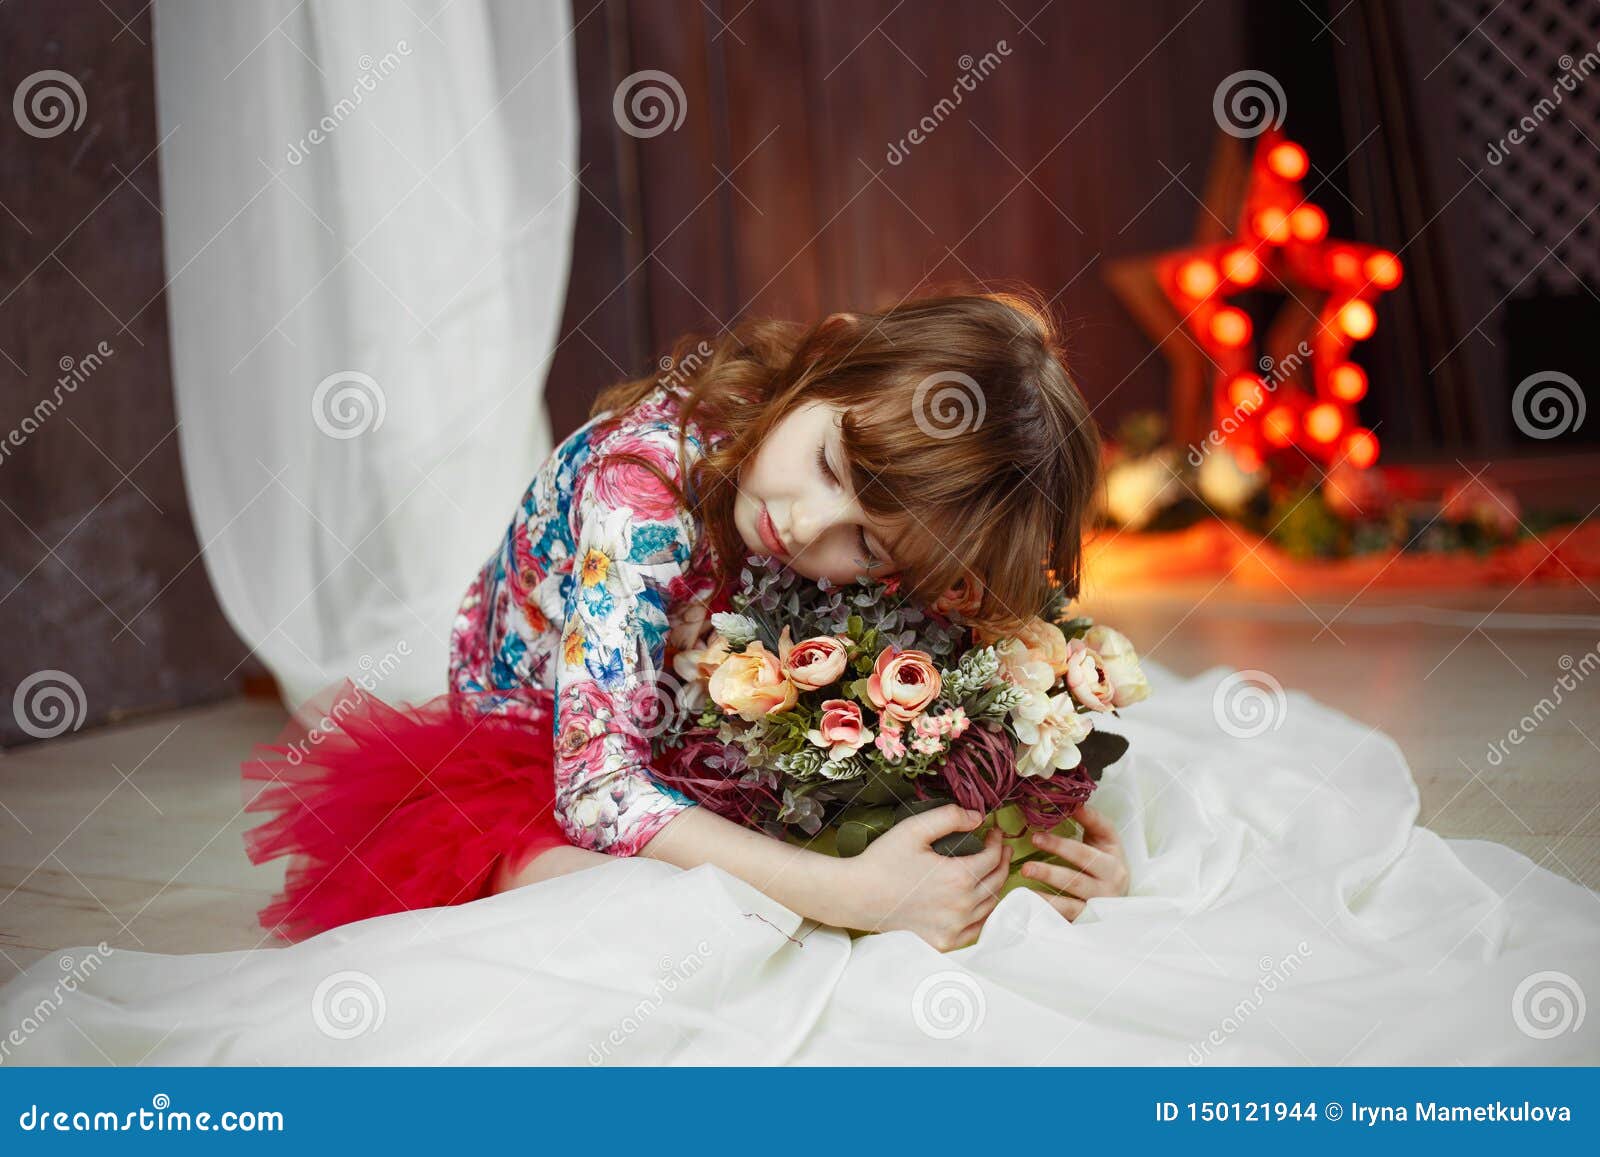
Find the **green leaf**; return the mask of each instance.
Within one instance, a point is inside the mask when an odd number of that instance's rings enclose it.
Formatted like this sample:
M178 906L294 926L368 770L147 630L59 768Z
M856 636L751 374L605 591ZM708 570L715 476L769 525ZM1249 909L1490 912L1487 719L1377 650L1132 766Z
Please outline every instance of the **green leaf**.
M872 807L854 807L845 809L835 827L835 845L838 855L849 858L858 855L874 840L889 830L894 824L894 809L886 806Z

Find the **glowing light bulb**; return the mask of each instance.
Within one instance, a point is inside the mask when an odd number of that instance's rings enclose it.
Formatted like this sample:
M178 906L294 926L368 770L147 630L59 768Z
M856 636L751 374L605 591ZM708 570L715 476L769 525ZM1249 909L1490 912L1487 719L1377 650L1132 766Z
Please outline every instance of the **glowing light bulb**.
M1231 379L1228 385L1228 397L1235 409L1249 412L1259 406L1263 399L1262 387L1258 378L1244 373Z
M1377 460L1379 452L1379 443L1372 431L1358 427L1350 432L1346 437L1343 444L1346 459L1354 466L1361 469L1369 467Z
M1325 402L1312 407L1306 414L1304 423L1306 432L1314 441L1326 444L1331 443L1338 438L1344 427L1344 418L1338 406Z
M1297 206L1291 213L1289 219L1290 230L1297 239L1307 242L1319 241L1328 234L1328 221L1326 215L1319 207L1309 204Z
M1401 263L1393 254L1386 252L1378 252L1368 256L1364 264L1364 274L1373 284L1384 289L1392 289L1400 284L1403 274Z
M1209 329L1212 336L1220 345L1227 347L1236 347L1244 345L1251 338L1252 324L1248 315L1235 307L1224 307L1216 312L1210 320Z
M1354 340L1363 340L1371 336L1376 326L1376 314L1368 303L1359 299L1347 302L1337 312L1337 323L1344 333Z
M1291 237L1288 216L1281 208L1269 206L1257 212L1253 219L1255 231L1272 244L1283 244Z
M1329 268L1334 277L1349 284L1360 280L1362 267L1358 258L1348 250L1341 249L1333 253L1329 258Z
M1309 159L1305 150L1295 142L1283 141L1272 147L1267 156L1267 164L1270 170L1285 180L1297 181L1304 177L1309 170Z
M1262 422L1262 435L1267 442L1278 447L1284 447L1290 445L1293 439L1297 424L1296 417L1292 409L1286 405L1279 405L1267 413Z
M1190 259L1180 265L1177 272L1177 282L1181 291L1191 297L1199 299L1210 295L1216 288L1219 282L1217 269L1211 262L1199 259Z
M1243 246L1235 246L1227 251L1222 258L1221 263L1223 273L1229 281L1237 285L1252 285L1258 280L1261 270L1260 263L1255 254Z
M1341 401L1352 403L1359 401L1368 392L1368 376L1361 367L1352 363L1342 363L1329 370L1328 381L1330 392Z

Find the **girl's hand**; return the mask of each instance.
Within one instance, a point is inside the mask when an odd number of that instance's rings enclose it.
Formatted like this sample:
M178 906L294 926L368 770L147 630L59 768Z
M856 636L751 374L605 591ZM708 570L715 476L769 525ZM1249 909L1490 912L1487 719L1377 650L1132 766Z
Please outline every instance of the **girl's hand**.
M983 816L951 803L907 818L873 841L860 856L844 861L855 900L849 926L866 931L911 930L941 952L970 944L997 902L1008 876L1011 852L998 828L990 829L982 851L968 856L944 856L929 845L948 833L973 830L983 822Z
M1118 897L1127 895L1130 876L1117 832L1103 814L1085 803L1071 816L1083 826L1086 840L1075 840L1043 832L1033 833L1033 844L1067 861L1072 867L1029 861L1022 866L1020 874L1056 889L1061 895L1038 894L1071 921L1083 912L1088 899L1099 896Z

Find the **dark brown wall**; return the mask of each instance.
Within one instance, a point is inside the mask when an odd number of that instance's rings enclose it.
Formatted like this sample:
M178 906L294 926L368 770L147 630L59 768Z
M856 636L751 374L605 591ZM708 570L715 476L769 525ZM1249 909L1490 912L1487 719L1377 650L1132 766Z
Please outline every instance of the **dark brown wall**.
M810 320L830 310L891 304L921 287L962 279L1021 279L1046 291L1072 327L1072 354L1090 401L1106 399L1105 414L1166 403L1166 368L1111 296L1099 272L1105 259L1174 245L1188 236L1211 147L1210 97L1219 77L1242 65L1244 34L1240 0L1095 4L999 4L734 1L575 0L586 184L564 340L550 378L551 410L558 433L573 427L599 387L644 371L680 332L760 313ZM619 131L612 115L612 94L626 76L648 68L670 73L684 89L686 117L678 130L641 140ZM980 58L1003 39L1011 52L901 164L890 164L885 153L957 85L963 57Z
M110 3L127 25L97 0L0 5L0 401L0 744L29 740L12 707L17 687L39 672L61 671L83 688L84 723L234 693L249 666L236 670L246 652L217 607L199 552L182 483L170 374L157 169L150 12L138 2ZM12 112L13 93L42 69L71 75L83 91L81 126L44 139L28 134ZM36 406L57 403L29 434Z

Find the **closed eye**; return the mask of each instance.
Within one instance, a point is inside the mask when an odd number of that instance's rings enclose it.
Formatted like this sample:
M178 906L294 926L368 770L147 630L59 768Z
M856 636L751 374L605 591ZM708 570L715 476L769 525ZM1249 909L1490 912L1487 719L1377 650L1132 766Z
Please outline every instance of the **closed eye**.
M864 527L858 527L858 543L862 553L861 562L870 569L884 564L875 557L867 541ZM840 485L840 480L828 461L826 454L826 442L819 443L817 454L817 463L820 470L835 486Z

